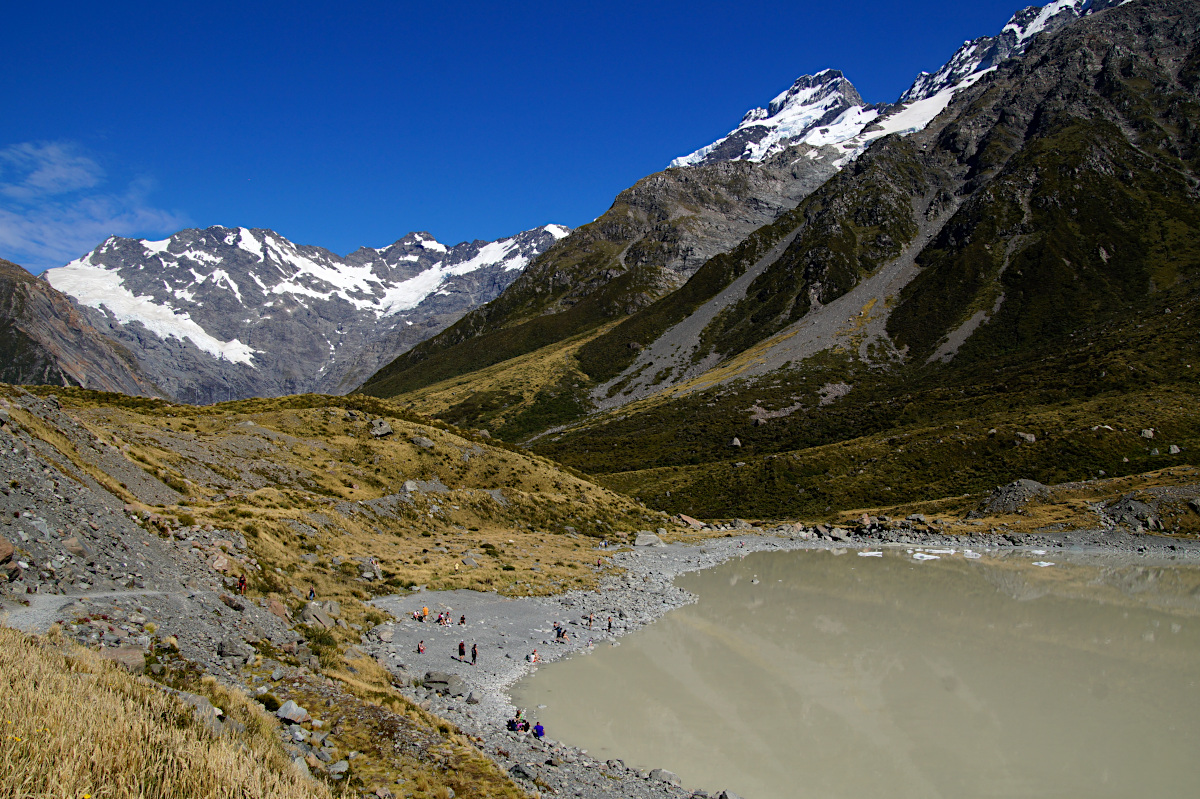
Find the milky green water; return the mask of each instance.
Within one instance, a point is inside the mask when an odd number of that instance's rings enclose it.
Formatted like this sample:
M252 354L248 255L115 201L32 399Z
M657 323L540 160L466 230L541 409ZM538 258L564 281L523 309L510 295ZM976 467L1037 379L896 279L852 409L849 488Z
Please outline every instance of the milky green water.
M965 559L961 552L921 562L902 552L866 558L851 553L760 553L678 581L701 600L595 653L544 666L515 687L513 699L545 724L548 736L585 749L597 759L619 758L642 769L664 768L677 773L687 787L734 791L750 799L789 797L1200 797L1200 568L1062 564L1039 568L1027 557Z

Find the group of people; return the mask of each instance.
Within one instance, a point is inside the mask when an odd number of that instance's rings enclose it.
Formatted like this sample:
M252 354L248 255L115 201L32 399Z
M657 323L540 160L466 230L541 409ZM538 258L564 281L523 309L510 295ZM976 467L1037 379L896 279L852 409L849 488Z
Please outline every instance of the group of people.
M448 612L438 612L436 619L436 623L441 626L450 626L454 623L452 615ZM428 606L425 606L418 610L413 611L412 616L413 620L424 623L428 618L430 614ZM458 626L466 626L466 616L464 614L459 617Z
M544 737L544 726L539 722L532 726L532 729L528 719L523 718L523 711L518 709L515 717L508 719L507 724L507 730L515 732L530 732L531 730L536 738L540 739Z

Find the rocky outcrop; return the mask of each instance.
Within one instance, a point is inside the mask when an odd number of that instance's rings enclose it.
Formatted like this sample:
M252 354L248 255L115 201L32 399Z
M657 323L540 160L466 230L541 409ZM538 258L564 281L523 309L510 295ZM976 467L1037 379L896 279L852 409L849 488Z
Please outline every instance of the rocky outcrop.
M0 382L19 384L75 385L93 389L137 395L157 396L161 393L139 368L133 355L125 348L105 336L92 325L87 316L64 295L16 264L0 259Z

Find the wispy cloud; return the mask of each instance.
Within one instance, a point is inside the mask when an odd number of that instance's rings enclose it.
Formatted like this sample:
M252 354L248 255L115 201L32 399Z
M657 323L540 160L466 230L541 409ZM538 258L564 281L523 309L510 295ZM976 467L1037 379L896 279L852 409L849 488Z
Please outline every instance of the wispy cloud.
M134 179L122 187L113 187L100 163L71 142L27 142L0 149L0 257L19 263L35 273L63 264L86 253L110 235L152 236L175 231L189 224L186 216L154 207L148 199L153 183L145 178Z

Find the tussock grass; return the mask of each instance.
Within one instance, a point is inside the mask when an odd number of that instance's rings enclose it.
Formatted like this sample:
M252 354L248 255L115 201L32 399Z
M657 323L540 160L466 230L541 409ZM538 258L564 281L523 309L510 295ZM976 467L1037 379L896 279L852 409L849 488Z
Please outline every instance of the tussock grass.
M267 733L271 723L247 699L207 682L211 700L247 727L245 733L213 737L195 717L192 709L150 682L127 673L93 653L51 637L43 639L0 627L0 748L0 795L17 798L49 797L111 799L181 799L231 797L291 799L332 796L326 788L301 776Z

